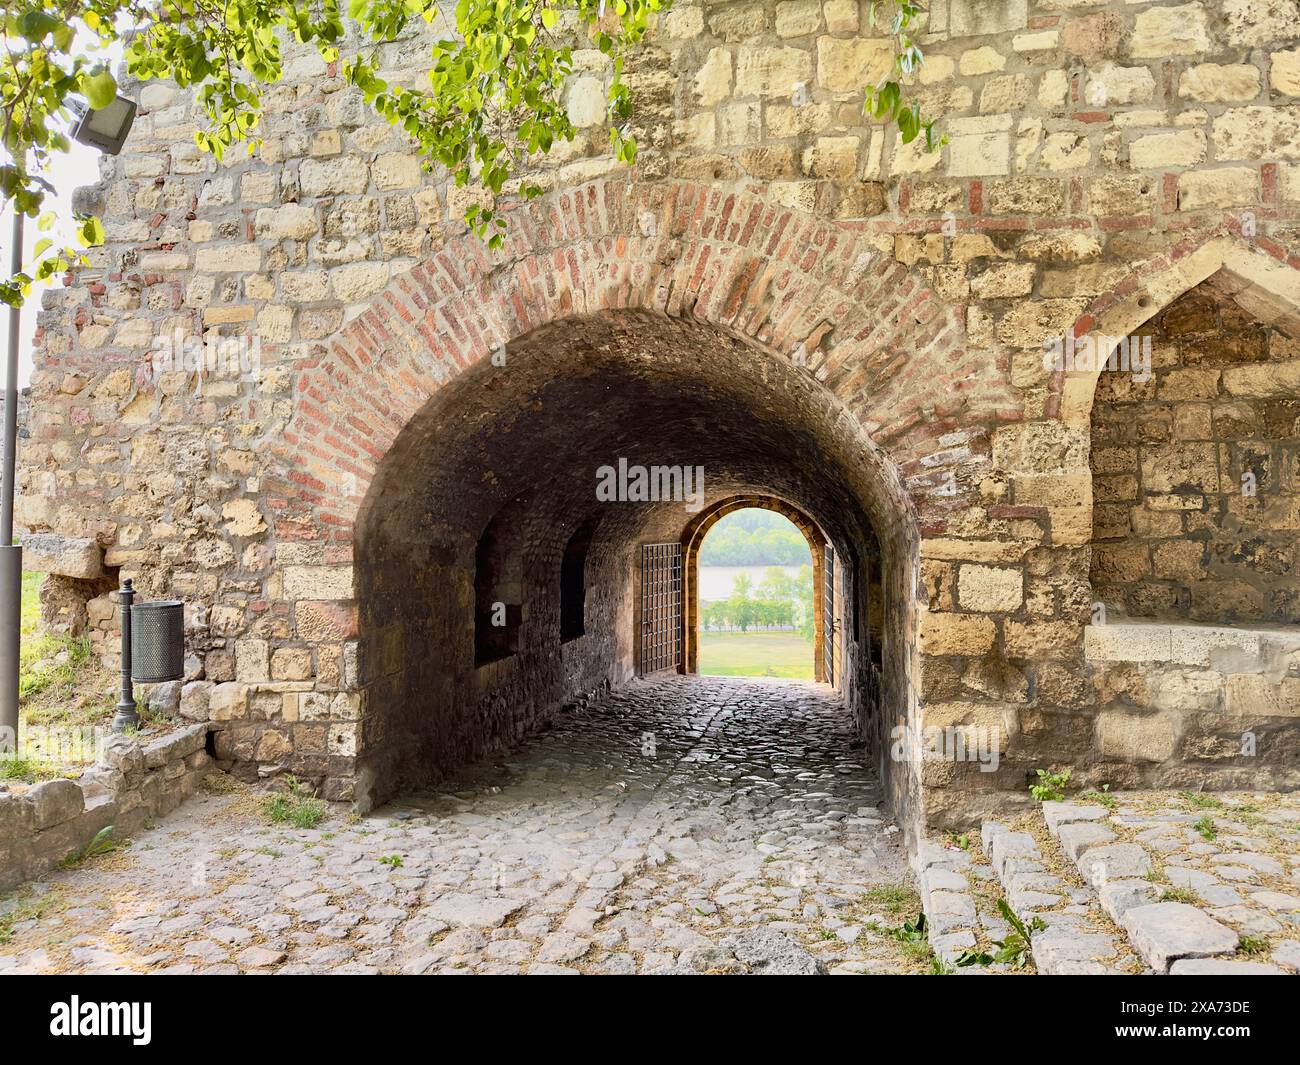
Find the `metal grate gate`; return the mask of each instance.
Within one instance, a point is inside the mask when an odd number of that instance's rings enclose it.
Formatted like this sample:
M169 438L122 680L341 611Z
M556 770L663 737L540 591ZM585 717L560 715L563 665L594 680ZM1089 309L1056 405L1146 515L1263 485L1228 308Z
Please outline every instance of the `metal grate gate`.
M822 601L823 617L823 679L828 684L834 684L834 658L835 636L834 605L834 548L828 543L825 548L824 557Z
M682 555L680 542L643 545L641 583L641 641L640 674L645 675L669 668L678 668L681 658L682 601Z

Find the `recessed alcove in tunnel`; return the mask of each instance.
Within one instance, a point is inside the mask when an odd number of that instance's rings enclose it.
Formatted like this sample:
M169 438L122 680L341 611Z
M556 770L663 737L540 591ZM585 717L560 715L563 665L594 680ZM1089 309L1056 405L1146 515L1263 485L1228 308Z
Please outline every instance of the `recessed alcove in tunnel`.
M743 499L762 498L800 516L841 563L836 586L843 619L835 640L834 683L853 712L869 752L886 772L887 731L906 713L912 646L902 635L910 626L913 532L881 458L837 399L802 368L710 326L631 311L562 320L510 343L503 358L481 360L444 383L401 433L382 462L361 510L355 549L360 606L360 666L367 707L360 769L373 799L437 780L466 762L521 739L566 703L629 682L641 671L640 561L647 545L687 545L704 520ZM641 498L635 485L639 469L676 498ZM675 668L692 670L687 629Z

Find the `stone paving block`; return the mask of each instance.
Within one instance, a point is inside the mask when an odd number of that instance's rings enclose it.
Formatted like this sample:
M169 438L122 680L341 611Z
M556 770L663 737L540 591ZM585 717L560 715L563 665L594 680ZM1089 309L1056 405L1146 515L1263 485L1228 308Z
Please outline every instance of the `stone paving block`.
M1011 873L1003 878L1003 882L1008 890L1029 890L1047 892L1057 892L1065 890L1064 882L1058 877L1043 871L1024 870Z
M1123 916L1123 925L1135 947L1150 966L1158 972L1166 972L1173 961L1183 958L1201 958L1234 952L1238 942L1238 934L1197 908L1187 904L1174 902L1160 902L1129 909Z
M985 820L981 827L981 839L985 854L991 854L994 837L1011 831L1005 824L992 820Z
M1042 805L1042 813L1050 831L1055 834L1062 825L1070 823L1098 821L1104 819L1109 812L1106 807L1062 802L1047 802Z
M969 885L966 879L961 873L937 867L933 867L925 871L930 890L963 891L969 891Z
M1278 966L1260 962L1223 960L1207 958L1189 959L1175 960L1169 971L1171 975L1286 975L1285 971Z
M1213 885L1200 889L1197 893L1199 897L1207 906L1216 907L1230 907L1239 905L1244 901L1242 895L1235 889L1225 885Z
M1083 878L1094 887L1110 879L1146 876L1151 870L1151 863L1146 851L1139 844L1117 843L1089 848L1076 857L1076 864Z
M1280 875L1284 871L1281 863L1275 859L1265 855L1236 853L1230 857L1233 864L1244 866L1262 873L1273 875Z
M916 858L917 866L922 869L949 861L950 851L946 848L933 840L923 840L919 845Z
M1101 825L1085 822L1064 824L1056 834L1062 848L1069 857L1077 862L1080 855L1089 848L1111 842L1115 839L1114 833Z
M1021 858L1037 861L1041 858L1036 842L1032 836L1027 833L1013 832L1003 832L993 836L990 856L994 869L1003 876L1008 858Z
M935 914L959 920L966 926L973 926L976 919L976 911L974 903L969 894L949 891L932 891L930 895L931 903Z
M1220 884L1218 879L1212 875L1199 870L1182 868L1168 864L1165 868L1165 873L1171 884L1178 887L1185 887L1197 891Z
M970 931L958 931L941 934L930 934L929 939L932 948L939 957L947 964L951 964L963 951L973 948L976 944L976 938L974 933Z
M1250 901L1266 907L1271 911L1285 913L1300 913L1300 897L1275 891L1264 890L1251 892Z
M1300 970L1300 940L1289 939L1273 942L1271 953L1274 961L1290 968Z
M1234 925L1241 931L1248 934L1266 936L1279 932L1283 926L1279 921L1258 908L1245 905L1235 905L1223 907L1212 907L1207 911L1214 919Z
M1028 890L1019 890L1007 889L1006 894L1007 903L1018 916L1034 911L1054 907L1061 902L1062 896L1058 894Z
M1032 936L1032 949L1035 965L1040 973L1047 975L1061 975L1083 973L1104 973L1109 970L1102 960L1113 956L1116 949L1114 938L1103 934L1085 932L1057 925Z
M1157 893L1155 887L1147 881L1139 879L1118 879L1106 881L1099 886L1097 893L1100 904L1109 917L1118 924L1122 923L1123 916L1128 910L1138 906L1147 905L1157 900Z

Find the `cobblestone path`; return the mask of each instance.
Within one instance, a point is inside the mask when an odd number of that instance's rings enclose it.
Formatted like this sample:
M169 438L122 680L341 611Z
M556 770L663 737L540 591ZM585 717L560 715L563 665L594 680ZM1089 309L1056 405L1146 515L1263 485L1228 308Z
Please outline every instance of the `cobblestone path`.
M677 678L618 691L597 705L563 714L551 729L512 752L469 767L445 789L407 796L361 819L332 816L311 830L269 824L262 794L203 793L120 850L21 889L0 906L0 972L71 971L208 972L582 972L767 971L825 966L833 974L920 970L923 962L865 925L897 925L915 913L901 836L885 812L874 772L865 767L846 712L829 690L804 684L713 678Z

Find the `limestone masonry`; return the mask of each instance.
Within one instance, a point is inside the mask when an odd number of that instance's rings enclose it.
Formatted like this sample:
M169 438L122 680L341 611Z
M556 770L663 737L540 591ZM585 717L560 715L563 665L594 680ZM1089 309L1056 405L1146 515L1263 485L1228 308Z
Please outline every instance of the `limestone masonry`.
M970 822L1020 801L1035 768L1070 767L1081 785L1295 788L1300 741L1300 29L1297 0L1091 3L1086 0L933 0L914 95L949 141L932 155L862 116L863 89L888 70L893 50L854 0L682 3L667 15L631 65L639 159L631 171L610 157L602 100L609 72L599 51L579 50L567 106L581 131L530 175L548 194L508 208L505 247L492 252L460 220L476 190L452 188L312 54L296 53L267 97L262 150L220 165L192 144L197 114L189 93L161 83L126 85L141 107L129 142L77 204L102 214L108 241L65 286L45 294L18 489L47 622L116 652L110 589L129 575L146 596L185 599L190 666L178 713L210 730L216 762L248 780L288 773L362 808L513 741L564 705L630 682L645 617L638 574L641 544L688 541L690 524L757 494L778 500L832 545L834 683L847 701L905 830ZM704 517L669 503L596 503L594 469L619 460L705 468ZM995 738L999 761L893 757L901 728ZM384 47L384 77L419 77L429 41L416 35ZM509 604L509 639L486 655L474 631L484 602ZM1054 364L1052 354L1104 336L1101 358ZM561 624L567 594L584 596L579 635ZM586 584L559 586L566 549ZM1137 362L1107 364L1121 339Z

